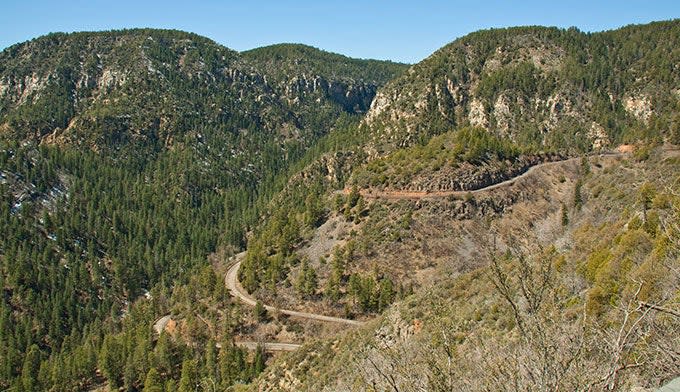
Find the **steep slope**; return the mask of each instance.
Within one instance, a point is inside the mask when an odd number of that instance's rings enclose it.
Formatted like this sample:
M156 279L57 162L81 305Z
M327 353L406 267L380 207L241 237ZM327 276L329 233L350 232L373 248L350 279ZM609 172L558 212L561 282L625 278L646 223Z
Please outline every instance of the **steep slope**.
M257 223L267 201L283 185L291 167L318 154L317 140L358 120L357 113L368 106L376 89L403 66L347 58L354 66L339 78L330 72L334 55L317 56L315 69L279 65L248 58L202 37L178 31L140 29L97 33L54 34L10 47L0 54L0 233L0 354L4 365L0 371L0 388L81 390L104 378L110 385L140 390L151 367L166 380L179 380L182 360L205 355L221 340L224 355L234 355L233 378L222 378L224 388L239 380L249 380L262 361L251 363L230 342L230 335L250 317L239 310L219 286L207 256L224 255L244 245L246 232ZM171 312L178 322L172 341L155 345L148 329L156 318ZM332 94L304 84L292 93L288 88L304 75L333 85ZM135 353L135 347L145 347L145 354ZM225 327L201 331L207 325ZM355 96L360 105L348 104Z
M279 44L243 52L244 57L258 64L259 68L265 70L279 84L284 83L283 91L287 99L298 104L306 102L320 102L327 99L342 106L346 111L362 113L367 111L378 87L400 74L405 68L404 64L383 61L354 59L341 55L322 51L309 46L294 44ZM284 75L297 75L292 78Z
M401 390L544 390L563 389L624 390L655 387L678 375L680 346L674 337L680 329L678 271L678 161L677 147L652 150L649 160L639 161L630 156L605 156L548 165L508 186L461 201L435 197L418 200L371 200L365 229L355 236L357 250L347 263L348 269L363 271L377 266L400 282L411 278L425 285L413 295L393 305L385 314L358 331L350 331L335 339L312 342L295 354L281 359L255 382L259 390L313 391ZM401 225L400 217L409 216L409 225Z
M481 188L511 179L542 162L563 160L584 151L613 149L620 142L675 140L678 135L678 74L671 72L678 54L674 44L679 23L674 21L625 28L607 33L583 34L577 31L535 27L482 31L454 41L386 85L378 94L360 127L346 133L355 139L335 147L341 152L318 163L322 170L301 173L302 181L292 181L286 192L271 206L272 214L252 239L240 274L245 288L270 302L289 307L317 307L339 315L377 311L409 289L393 279L381 262L348 268L358 242L346 237L337 240L348 245L348 250L337 249L306 261L305 247L317 228L328 220L342 225L359 224L351 230L374 231L363 238L402 241L400 226L409 227L411 209L372 207L359 195L406 195L414 193L459 192ZM626 103L641 95L655 104L643 115ZM506 201L489 199L481 215L501 211ZM487 110L479 112L485 121L478 121L467 115L474 100ZM509 99L505 118L493 110L496 101ZM346 179L345 196L328 192ZM470 216L469 206L464 203L457 215ZM371 244L360 244L366 254L376 253ZM331 162L340 163L343 175L339 177ZM406 263L401 274L407 277L410 263Z
M526 27L480 31L461 38L442 48L420 63L414 66L379 92L366 118L366 122L374 133L374 141L368 150L373 154L384 154L398 147L429 139L432 135L465 125L479 126L524 144L586 150L603 147L644 136L673 135L678 138L678 120L677 115L680 53L678 49L680 22L671 21L629 27L607 32L587 34L574 29L562 30L554 28Z
M277 199L268 220L256 231L241 269L241 282L257 299L286 308L374 321L339 338L316 341L280 361L254 382L259 390L548 390L652 388L678 374L678 345L671 337L678 331L677 220L677 147L661 141L679 141L678 21L670 21L591 34L576 31L534 27L477 32L451 43L380 89L366 117L354 131L358 141L346 144L296 175ZM320 239L319 233L331 233L322 246L309 243Z
M314 135L322 135L327 131L329 123L343 111L350 113L367 108L377 88L403 69L402 65L375 61L355 60L309 48L292 56L270 56L271 48L254 50L241 55L202 37L177 31L129 30L103 33L54 34L8 48L0 56L0 119L6 132L11 131L15 137L55 142L88 143L97 149L128 142L145 143L160 147L183 141L202 128L218 129L235 137L245 129L257 129L259 133L281 142L293 140L311 143ZM336 73L333 64L341 58L352 67ZM300 65L297 59L310 57ZM322 86L326 90L321 94L315 94ZM310 99L299 99L308 94Z

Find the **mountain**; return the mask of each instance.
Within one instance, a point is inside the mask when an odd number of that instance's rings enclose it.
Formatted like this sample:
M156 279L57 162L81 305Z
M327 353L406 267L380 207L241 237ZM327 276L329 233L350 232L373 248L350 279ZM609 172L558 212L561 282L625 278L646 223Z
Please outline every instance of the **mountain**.
M0 52L0 291L0 387L21 390L195 390L483 390L625 390L654 388L678 374L679 216L678 20L596 33L538 27L485 30L460 38L413 66L349 58L302 45L283 44L237 53L196 35L176 31L142 30L48 35ZM252 302L253 307L231 296L227 285ZM273 353L274 347L296 349L292 354Z
M137 334L136 346L148 348L152 341L147 331L154 318L187 300L174 290L191 284L192 276L215 276L207 260L210 254L226 254L243 246L250 227L256 225L268 199L280 188L290 170L316 154L317 141L335 130L357 122L360 114L367 109L377 88L405 68L400 64L356 60L293 44L291 53L264 61L255 51L243 55L197 35L176 31L141 29L95 33L53 34L13 46L0 53L0 189L3 238L0 242L1 275L0 352L4 365L0 377L1 388L74 390L91 386L102 372L111 383L139 389L148 371L148 357L136 359L134 375L118 379L118 365L133 362L130 334ZM180 370L168 355L155 366L165 378ZM173 355L192 355L187 343L172 345ZM336 75L331 63L340 58L352 66ZM292 65L308 57L314 66L296 68ZM221 303L220 310L234 306L221 296ZM203 286L194 293L214 294Z
M677 140L678 62L678 22L671 21L639 26L630 26L611 31L587 34L572 28L566 30L542 27L523 27L480 31L461 38L445 46L391 82L377 95L365 120L374 133L374 141L370 147L373 154L384 155L396 147L410 145L427 139L431 136L465 125L478 126L524 144L586 150L605 147L644 136L673 134Z
M353 390L553 390L654 388L678 375L680 347L670 338L678 331L677 218L678 108L678 21L670 21L593 34L551 28L529 27L483 31L458 39L412 67L379 90L369 110L353 133L354 139L292 177L271 208L269 217L248 243L248 253L241 267L241 283L256 297L281 308L366 320L366 325L337 336L311 341L297 352L276 362L254 382L258 390Z
M49 142L88 143L97 148L131 142L148 144L158 148L182 141L187 131L202 127L219 128L229 134L237 134L240 129L254 128L280 142L293 140L311 143L314 136L328 131L321 128L342 112L354 113L366 110L376 89L402 70L404 65L374 61L356 60L297 45L258 49L240 54L199 36L176 31L148 30L127 30L101 33L53 34L7 48L0 57L0 116L6 134ZM331 67L333 63L343 64L341 72ZM297 66L303 58L305 66Z

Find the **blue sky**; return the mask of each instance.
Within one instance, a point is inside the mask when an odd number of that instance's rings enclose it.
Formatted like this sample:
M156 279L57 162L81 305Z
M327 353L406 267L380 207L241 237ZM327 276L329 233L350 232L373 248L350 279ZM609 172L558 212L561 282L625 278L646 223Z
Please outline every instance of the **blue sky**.
M680 18L680 0L654 0L526 1L475 0L457 1L344 0L340 1L317 0L239 1L196 0L192 1L98 0L63 1L53 0L3 0L0 6L0 48L55 31L86 31L141 27L171 28L189 31L206 36L226 46L239 51L280 42L303 43L354 57L386 59L413 63L421 60L440 47L458 37L483 28L525 25L540 25L566 27L575 26L584 31L601 31L629 24Z

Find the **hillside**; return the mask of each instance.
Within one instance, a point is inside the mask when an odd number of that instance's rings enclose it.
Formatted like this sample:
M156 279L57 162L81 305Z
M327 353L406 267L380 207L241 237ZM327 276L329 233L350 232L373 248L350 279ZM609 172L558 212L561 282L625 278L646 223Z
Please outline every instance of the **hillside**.
M353 66L337 77L331 70L336 56L313 49L268 63L237 53L197 35L174 31L140 29L95 33L53 34L13 46L0 53L0 193L1 197L0 284L0 352L4 365L0 371L0 388L79 390L101 381L101 375L112 384L140 389L149 370L149 354L134 354L132 346L149 347L153 341L147 330L154 320L171 309L196 321L210 313L228 327L218 335L193 334L169 343L173 354L153 363L164 378L179 378L183 357L194 357L209 339L228 341L233 328L244 323L242 314L213 285L218 281L207 256L226 255L245 244L245 233L258 222L261 210L286 179L289 171L318 154L318 141L336 130L357 122L359 113L367 109L377 88L402 69L403 65L343 58ZM184 287L195 287L194 276L201 276L200 292L207 308L184 307ZM315 68L284 67L298 56L313 56ZM247 381L252 375L245 361L236 366ZM223 379L227 387L236 379ZM318 84L300 83L306 78Z
M598 33L537 27L485 30L455 40L416 65L354 59L298 44L275 45L238 53L197 35L176 31L140 29L95 33L53 34L11 47L0 53L0 327L0 388L20 390L284 390L288 391L423 390L649 390L680 374L678 258L680 106L680 22L668 21Z
M433 135L466 125L481 127L522 144L585 151L595 148L603 148L639 138L673 134L676 140L679 134L677 112L680 53L678 49L678 21L670 21L638 26L630 26L607 32L587 34L574 29L563 30L543 27L523 27L480 31L461 38L443 47L390 83L377 95L365 119L375 139L367 149L371 154L383 155L398 147L425 141Z
M678 328L676 254L677 233L672 227L677 219L677 148L671 143L678 143L678 73L670 71L678 65L677 20L590 34L567 30L533 27L483 31L458 39L388 83L378 93L351 142L291 178L283 194L276 197L269 218L249 242L240 277L243 286L262 302L283 308L368 321L367 325L340 337L317 340L276 364L255 382L260 390L506 390L603 389L652 388L678 375L677 345L666 343ZM630 342L611 341L617 333L628 334ZM530 368L523 363L545 363L545 369ZM533 330L520 329L525 321Z
M10 47L0 55L0 118L5 134L49 142L90 143L93 148L114 147L122 143L143 143L158 148L193 139L204 128L225 133L235 139L245 129L258 129L258 133L280 142L292 141L311 144L316 136L324 134L340 113L366 110L376 89L401 71L403 65L376 61L356 60L310 48L291 46L290 53L271 57L272 48L257 49L242 55L202 37L177 31L128 30L102 33L54 34ZM348 66L337 70L332 66L339 58ZM302 58L306 66L297 66Z
M587 34L576 31L537 27L526 27L476 32L454 41L390 82L378 92L360 126L351 133L354 137L338 150L347 152L326 160L345 162L341 180L333 167L327 167L322 177L307 173L303 184L295 183L272 210L271 218L248 244L252 249L244 263L241 276L248 291L261 290L260 296L285 303L297 302L328 309L321 279L316 297L295 292L295 281L306 258L298 249L311 238L316 227L340 214L348 221L367 223L376 214L392 215L393 226L408 212L370 211L364 199L352 197L341 201L331 188L356 186L355 195L385 192L451 192L471 190L507 180L542 162L560 160L593 151L609 151L624 142L657 143L663 141L677 142L680 123L677 72L667 72L678 64L677 35L678 22L673 21L626 27L615 31ZM393 286L395 294L400 283L383 274L381 262L375 264L372 284ZM317 266L325 275L338 258L326 251ZM645 101L646 113L633 110L630 101ZM337 265L335 279L351 279L351 273L340 273ZM351 298L329 308L337 313ZM502 112L496 107L501 100L506 107ZM385 227L376 227L372 230L390 231ZM401 224L407 227L409 218L405 217ZM375 306L363 306L362 313ZM474 106L484 109L475 114Z
M287 391L426 390L439 391L520 390L609 390L652 389L677 376L680 366L676 359L680 348L675 337L680 330L678 288L678 163L678 147L653 149L648 160L641 161L629 155L596 156L586 160L576 159L547 165L512 184L459 199L434 196L396 200L377 197L366 201L368 212L362 227L351 237L356 249L345 265L349 275L377 270L397 282L411 282L419 288L362 328L347 331L338 337L312 342L295 353L280 359L256 381L257 390ZM325 276L324 267L309 263L319 270L320 280ZM329 312L328 304L318 312Z

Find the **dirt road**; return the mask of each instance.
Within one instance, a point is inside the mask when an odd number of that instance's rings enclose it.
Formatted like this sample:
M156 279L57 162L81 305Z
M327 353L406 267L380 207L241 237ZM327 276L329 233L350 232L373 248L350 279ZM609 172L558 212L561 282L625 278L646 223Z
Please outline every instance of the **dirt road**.
M474 190L464 191L418 191L400 190L386 191L360 190L361 196L367 199L404 200L410 200L431 199L449 197L462 199L467 196L490 191L499 188L513 185L517 181L532 174L537 171L553 165L562 165L569 162L580 161L582 157L576 157L564 160L542 163L531 167L523 173L507 180L498 183ZM598 155L602 157L606 156L609 157L623 155L620 153L604 153ZM351 190L347 187L341 192L348 195Z
M268 342L264 342L260 343L252 341L238 341L233 343L239 347L245 348L249 350L256 350L258 345L262 345L265 351L272 352L279 352L284 351L288 352L297 350L301 346L300 344L288 343Z
M248 305L255 306L257 301L254 297L247 293L238 280L238 270L245 255L245 251L234 256L235 263L230 267L225 276L225 284L230 291L232 295ZM357 326L363 325L365 322L360 321L309 313L277 308L269 305L263 304L267 311L282 313L290 316L309 319L326 322L339 323Z
M374 192L367 190L361 190L361 195L368 199L407 200L415 200L431 198L454 197L463 198L467 195L491 191L495 189L512 185L517 181L537 171L552 165L561 165L580 160L580 156L560 161L542 163L529 168L526 172L505 181L482 188L468 191L434 191L430 192L418 191L384 191ZM243 288L238 279L238 271L246 253L242 252L232 257L232 263L225 276L225 284L233 296L250 306L255 306L258 301ZM290 316L326 322L339 323L356 326L362 326L365 322L309 313L277 308L269 305L263 304L268 311L278 312ZM272 342L261 343L267 351L293 351L301 346L297 344ZM250 349L256 349L258 342L236 342L236 345ZM623 155L620 153L606 153L600 155L601 157ZM347 194L350 190L346 189L340 192Z

